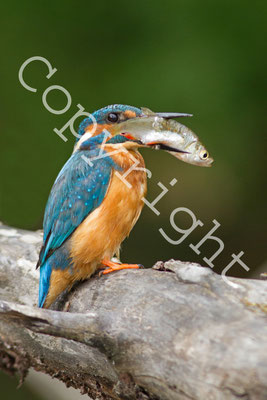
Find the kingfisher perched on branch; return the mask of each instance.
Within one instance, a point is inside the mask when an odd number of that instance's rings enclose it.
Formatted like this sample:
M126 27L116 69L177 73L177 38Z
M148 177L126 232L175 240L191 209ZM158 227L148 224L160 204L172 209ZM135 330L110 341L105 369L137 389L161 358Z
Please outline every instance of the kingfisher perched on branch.
M139 264L123 264L112 261L114 254L118 255L121 243L129 234L139 217L143 206L147 188L146 181L146 171L144 161L138 149L144 147L167 150L181 160L194 164L208 166L213 161L194 133L171 118L191 115L178 113L155 113L148 109L122 105L112 105L96 111L82 122L79 128L79 136L74 147L74 152L61 170L53 186L45 209L43 242L37 265L40 269L39 296L39 307L48 308L65 289L70 289L76 281L87 279L98 269L103 269L103 274L123 269L139 268Z

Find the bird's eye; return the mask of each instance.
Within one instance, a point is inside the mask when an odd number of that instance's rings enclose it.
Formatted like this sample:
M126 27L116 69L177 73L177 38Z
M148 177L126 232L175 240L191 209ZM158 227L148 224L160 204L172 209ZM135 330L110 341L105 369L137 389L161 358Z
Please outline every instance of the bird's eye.
M207 159L209 157L209 153L205 150L202 150L200 153L200 158L203 160Z
M109 113L107 118L109 122L110 122L114 123L118 121L119 117L117 113Z

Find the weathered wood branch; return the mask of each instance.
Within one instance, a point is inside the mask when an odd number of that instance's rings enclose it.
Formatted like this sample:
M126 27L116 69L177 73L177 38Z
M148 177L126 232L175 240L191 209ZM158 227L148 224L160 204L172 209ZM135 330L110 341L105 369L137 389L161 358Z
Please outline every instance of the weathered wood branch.
M267 281L231 279L237 286L236 290L229 286L217 275L210 270L196 264L174 261L159 263L151 269L124 271L100 277L96 276L76 286L67 297L67 301L58 302L56 308L65 311L41 310L36 307L39 273L34 269L41 240L41 232L29 232L0 226L0 368L10 373L19 372L23 378L30 366L53 376L95 398L112 399L221 399L239 399L262 400L267 398Z

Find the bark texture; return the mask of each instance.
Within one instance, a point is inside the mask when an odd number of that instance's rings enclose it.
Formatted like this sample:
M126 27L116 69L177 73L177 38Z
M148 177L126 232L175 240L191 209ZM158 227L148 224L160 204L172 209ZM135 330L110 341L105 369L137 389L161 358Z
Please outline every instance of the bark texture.
M0 368L10 373L19 373L22 379L30 367L47 373L78 389L96 399L116 399L213 400L236 399L267 400L267 282L258 280L230 279L237 286L231 287L209 269L193 263L177 261L159 262L151 269L122 271L105 276L96 276L78 285L58 301L53 310L41 310L36 307L39 271L34 270L41 241L41 232L29 232L3 226L0 229Z

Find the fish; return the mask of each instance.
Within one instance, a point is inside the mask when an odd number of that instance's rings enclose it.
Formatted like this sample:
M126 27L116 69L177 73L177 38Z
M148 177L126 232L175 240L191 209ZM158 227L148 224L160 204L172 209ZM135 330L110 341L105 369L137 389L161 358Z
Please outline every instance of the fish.
M137 139L146 147L152 147L157 150L164 150L171 154L182 161L190 164L199 166L210 167L214 160L209 154L205 146L203 146L198 137L193 131L186 126L172 118L184 116L192 116L191 114L179 113L156 113L147 108L142 108L143 117L136 118L132 118L119 124L119 128L120 132L132 132Z

